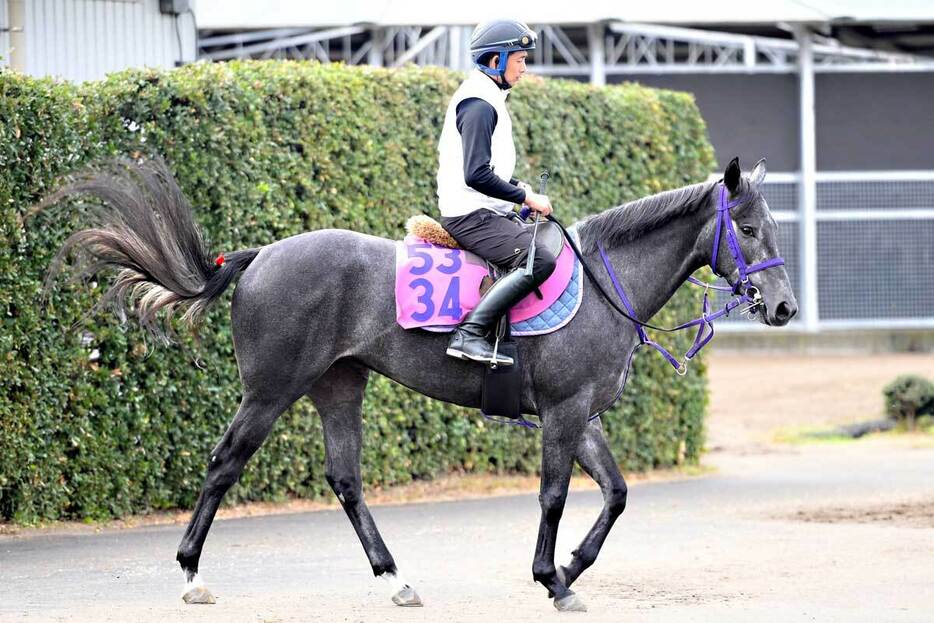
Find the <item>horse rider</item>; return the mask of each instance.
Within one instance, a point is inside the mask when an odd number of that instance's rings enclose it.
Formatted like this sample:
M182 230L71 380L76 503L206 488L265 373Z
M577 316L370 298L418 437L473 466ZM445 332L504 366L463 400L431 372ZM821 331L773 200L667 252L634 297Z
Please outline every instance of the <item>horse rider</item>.
M549 197L533 192L530 186L513 178L516 158L511 119L505 104L509 91L525 74L528 51L535 48L536 34L523 22L499 20L479 25L472 34L470 48L474 68L455 93L448 106L439 143L439 167L437 179L441 224L461 246L509 272L496 281L453 333L446 353L454 357L503 366L513 364L513 359L498 353L494 362L494 350L487 338L499 318L543 282L555 269L555 256L541 245L536 247L530 276L521 267L525 262L532 237L531 230L519 221L513 208L515 204L524 204L545 217L552 212Z

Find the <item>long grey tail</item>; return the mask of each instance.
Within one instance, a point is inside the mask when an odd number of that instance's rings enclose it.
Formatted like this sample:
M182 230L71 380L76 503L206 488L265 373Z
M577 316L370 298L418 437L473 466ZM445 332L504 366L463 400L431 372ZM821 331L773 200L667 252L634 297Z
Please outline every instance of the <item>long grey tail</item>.
M52 262L43 287L46 294L68 255L73 254L76 273L72 280L86 278L107 267L119 268L115 281L93 309L110 304L122 319L126 317L128 307L134 308L141 326L162 342L170 342L172 333L169 321L176 311L187 307L181 319L193 327L207 309L226 289L238 273L246 268L259 253L259 247L225 254L223 265L218 266L193 218L191 208L166 164L160 158L139 163L122 160L115 161L84 175L44 200L38 209L81 194L96 197L101 203L86 206L92 218L92 227L73 233L65 242ZM161 323L157 314L161 309L166 312Z

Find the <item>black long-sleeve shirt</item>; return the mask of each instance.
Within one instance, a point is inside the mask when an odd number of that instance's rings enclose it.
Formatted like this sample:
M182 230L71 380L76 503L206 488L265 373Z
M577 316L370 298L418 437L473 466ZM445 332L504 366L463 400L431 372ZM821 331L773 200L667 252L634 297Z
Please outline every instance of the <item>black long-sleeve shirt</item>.
M483 194L494 198L521 204L525 201L526 195L525 191L517 186L517 180L504 181L494 173L490 165L492 136L498 120L497 112L491 104L479 98L467 98L459 103L456 109L456 126L462 138L465 183L473 189Z

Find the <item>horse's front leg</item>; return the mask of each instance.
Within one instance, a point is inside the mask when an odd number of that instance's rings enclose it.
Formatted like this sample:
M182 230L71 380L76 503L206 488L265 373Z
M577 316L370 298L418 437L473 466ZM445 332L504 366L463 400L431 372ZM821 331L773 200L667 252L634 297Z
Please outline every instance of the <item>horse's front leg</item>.
M572 552L572 559L569 565L559 570L559 576L568 587L578 578L580 574L594 563L606 539L616 520L625 509L627 497L627 487L616 462L610 451L600 420L596 419L588 424L582 436L577 449L577 461L588 475L599 484L604 498L604 506L597 520L577 549Z
M541 517L533 565L533 578L547 589L550 596L554 595L554 605L559 610L586 611L584 604L565 584L559 577L554 562L555 547L558 528L565 504L576 451L586 424L586 411L582 409L565 410L555 409L542 412L543 428L543 451L540 494Z

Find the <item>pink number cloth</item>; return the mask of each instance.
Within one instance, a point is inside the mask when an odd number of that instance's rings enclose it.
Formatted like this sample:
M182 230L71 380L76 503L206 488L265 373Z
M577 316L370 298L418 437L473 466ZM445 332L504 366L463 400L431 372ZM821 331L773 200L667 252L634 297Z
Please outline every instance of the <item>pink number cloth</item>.
M469 311L475 307L480 298L479 289L481 281L487 273L486 263L479 257L463 250L441 247L409 234L404 240L397 243L395 296L397 322L405 329L452 326L459 324ZM566 243L557 260L555 271L539 288L544 298L540 299L533 292L511 309L509 321L516 323L536 316L551 306L567 287L574 272L574 254Z

